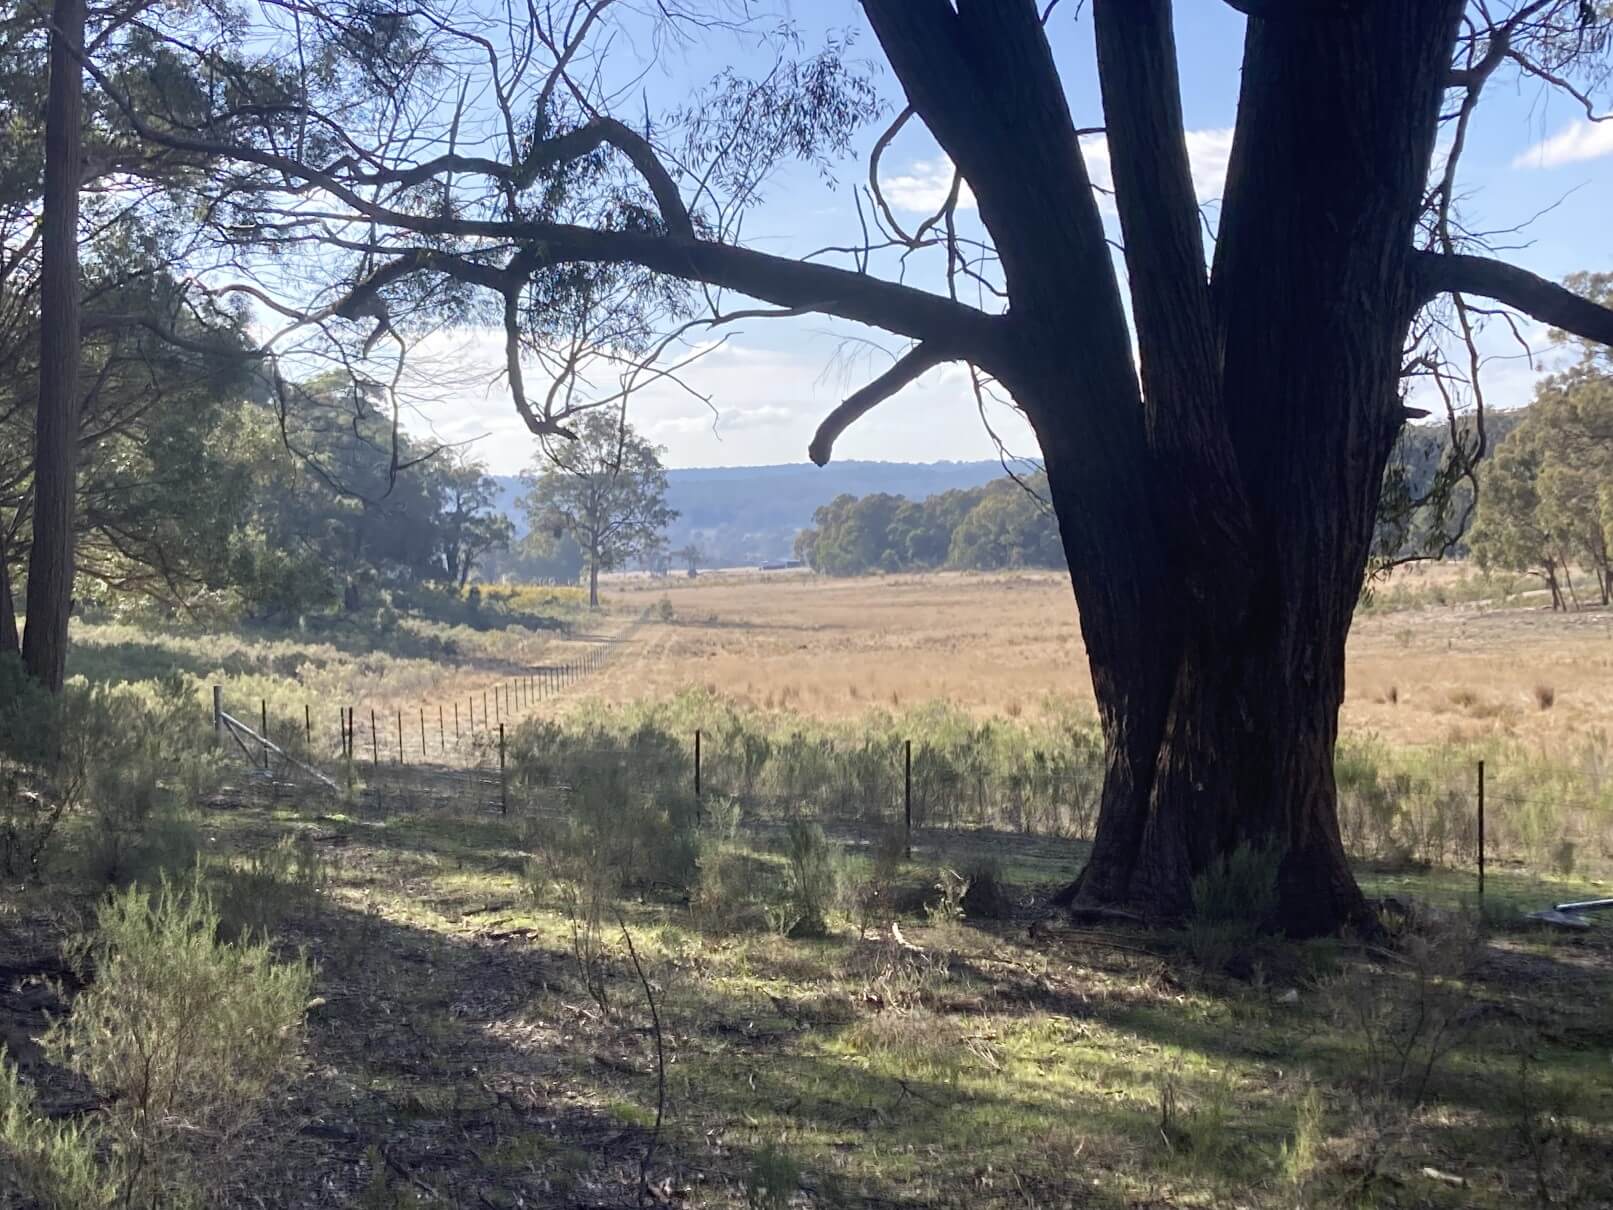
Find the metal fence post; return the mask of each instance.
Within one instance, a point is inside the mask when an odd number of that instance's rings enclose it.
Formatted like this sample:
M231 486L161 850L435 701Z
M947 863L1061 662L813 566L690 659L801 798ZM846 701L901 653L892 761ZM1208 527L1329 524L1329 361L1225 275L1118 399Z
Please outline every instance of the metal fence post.
M378 768L379 759L378 756L378 733L375 709L371 707L370 714L372 741L372 765Z
M499 760L501 804L501 815L507 815L508 805L506 767L505 730L502 721L499 725Z
M441 752L446 752L445 725L445 711L443 705L439 702L439 744Z
M905 849L907 861L912 859L912 746L910 740L904 740L904 810L905 832Z
M422 751L422 760L424 761L427 755L428 750L427 746L425 714L423 706L419 709L420 732Z
M460 717L456 700L454 704L455 729L456 739L456 744L460 737Z
M500 710L499 693L499 687L495 686L493 690L493 703L494 719L502 727L502 714Z
M1485 887L1485 763L1482 759L1477 762L1477 854L1478 876L1478 895L1480 907L1482 912Z
M263 766L266 771L270 766L268 740L269 731L267 705L266 699L261 699L261 720L263 744L262 748Z
M213 702L213 725L216 741L222 742L224 726L223 719L222 696L222 687L215 684L212 688Z
M312 746L311 706L305 701L305 744L311 752Z
M697 799L701 798L702 790L702 733L700 729L696 729L694 737L694 792Z
M405 763L405 759L401 707L397 711L398 762L401 765Z

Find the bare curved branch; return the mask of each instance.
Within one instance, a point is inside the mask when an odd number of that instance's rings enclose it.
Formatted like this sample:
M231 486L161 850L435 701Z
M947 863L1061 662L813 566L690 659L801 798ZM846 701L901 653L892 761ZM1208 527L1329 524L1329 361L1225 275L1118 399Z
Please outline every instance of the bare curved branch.
M830 459L834 443L847 428L880 403L891 397L930 369L948 360L956 360L955 356L926 342L918 345L897 360L895 364L872 382L855 392L831 412L819 426L809 447L809 457L818 466L825 466Z
M1473 294L1505 304L1572 335L1613 347L1613 312L1553 282L1514 265L1491 258L1460 254L1423 253L1418 254L1416 263L1426 299L1441 293Z

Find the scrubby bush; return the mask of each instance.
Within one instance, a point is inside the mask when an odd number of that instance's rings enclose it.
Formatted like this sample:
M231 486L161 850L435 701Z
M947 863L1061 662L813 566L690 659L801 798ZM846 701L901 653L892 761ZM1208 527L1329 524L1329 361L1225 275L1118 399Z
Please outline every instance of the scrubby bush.
M786 930L793 937L819 937L827 934L829 917L838 902L842 880L843 861L818 823L796 819L789 823L786 835L788 905L791 917Z
M38 1113L33 1089L23 1082L16 1067L10 1062L4 1047L0 1047L0 1153L10 1164L9 1174L0 1169L0 1204L12 1205L11 1197L26 1191L48 1210L97 1210L114 1205L120 1191L110 1183L96 1158L96 1140L87 1122L55 1121Z
M747 709L707 691L690 691L670 699L616 707L595 706L572 715L567 727L541 722L524 723L512 736L512 749L525 769L553 781L580 763L615 753L645 784L692 785L692 736L703 731L702 778L706 790L738 796L752 816L810 815L884 822L900 809L904 788L904 740L912 739L913 820L920 826L1004 826L1037 833L1090 836L1105 766L1101 737L1091 716L1075 706L1049 705L1036 721L979 720L942 704L919 707L898 716L878 709L850 723L825 723L775 711Z
M787 1152L768 1144L754 1154L745 1181L746 1204L749 1210L787 1210L800 1185L801 1168Z
M1282 854L1276 848L1256 847L1243 843L1230 853L1220 855L1204 870L1193 878L1191 885L1193 914L1188 923L1187 946L1198 962L1210 969L1220 969L1238 952L1253 943L1261 929L1271 927L1278 904L1277 879Z
M1351 1085L1361 1125L1359 1167L1371 1177L1389 1164L1411 1118L1423 1104L1453 1051L1465 1042L1486 1017L1476 1010L1463 982L1482 954L1482 937L1474 923L1460 916L1433 920L1412 920L1395 939L1400 961L1385 971L1359 964L1320 984L1320 998L1339 1034L1355 1051Z
M707 801L700 834L699 874L690 898L690 907L700 927L719 932L753 931L766 926L768 901L777 897L776 869L767 861L747 851L737 843L741 813L737 799L724 796Z
M64 823L87 811L82 870L93 879L116 885L177 867L167 859L176 851L176 841L182 841L184 813L217 783L218 759L211 751L206 718L192 687L177 675L135 685L89 686L71 682L60 696L48 694L28 679L14 657L0 660L0 867L7 873L43 877ZM189 841L177 845L179 865L188 864Z
M271 1096L297 1069L312 974L306 963L276 961L265 941L233 946L217 940L219 918L198 878L182 885L166 879L153 895L136 888L109 896L98 912L95 931L71 955L94 982L76 998L70 1015L54 1023L41 1040L47 1055L90 1082L103 1101L103 1111L80 1126L43 1120L14 1073L0 1075L0 1139L28 1193L50 1207L212 1205L218 1190L234 1176L233 1163L248 1145L260 1143Z
M849 888L849 897L860 937L866 936L870 929L879 927L894 915L897 880L906 858L907 836L904 828L892 825L879 830L872 844L867 867Z
M29 678L14 653L0 656L0 874L40 876L62 817L78 802L83 792L84 770L66 765L61 759L62 703Z
M279 927L285 920L296 914L309 915L319 909L329 884L329 866L309 836L303 832L250 855L245 861L224 865L215 878L220 933L225 939L262 938Z

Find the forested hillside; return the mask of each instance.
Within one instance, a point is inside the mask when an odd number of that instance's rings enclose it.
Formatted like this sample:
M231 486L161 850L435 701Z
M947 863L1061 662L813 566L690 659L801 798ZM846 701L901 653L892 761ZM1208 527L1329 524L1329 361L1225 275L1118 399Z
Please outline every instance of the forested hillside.
M998 461L910 463L851 460L819 468L806 463L744 467L669 469L667 502L680 516L665 530L669 549L697 546L708 566L743 565L790 556L798 533L812 524L815 511L842 495L860 496L883 491L919 501L942 492L978 487L1002 475L1003 467ZM499 507L520 529L524 523L516 502L524 490L518 476L500 476Z

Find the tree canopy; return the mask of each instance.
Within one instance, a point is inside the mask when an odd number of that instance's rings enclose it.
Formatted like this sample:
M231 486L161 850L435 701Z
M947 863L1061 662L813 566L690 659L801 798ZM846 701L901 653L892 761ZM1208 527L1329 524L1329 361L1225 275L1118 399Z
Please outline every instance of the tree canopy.
M582 414L573 439L545 443L525 478L529 491L520 501L529 521L529 543L548 545L568 536L582 554L588 575L590 606L599 606L599 573L623 566L629 559L649 557L663 547L663 529L677 514L666 505L666 475L660 459L662 452L613 414L597 410Z
M1613 597L1613 363L1605 347L1581 344L1579 360L1567 370L1542 381L1522 423L1497 448L1494 459L1482 472L1483 487L1471 541L1473 553L1484 564L1538 575L1549 589L1553 607L1562 610L1578 600L1572 573L1576 566L1592 572L1596 597L1604 605ZM1613 283L1605 277L1579 279L1583 288L1605 299L1613 295Z

